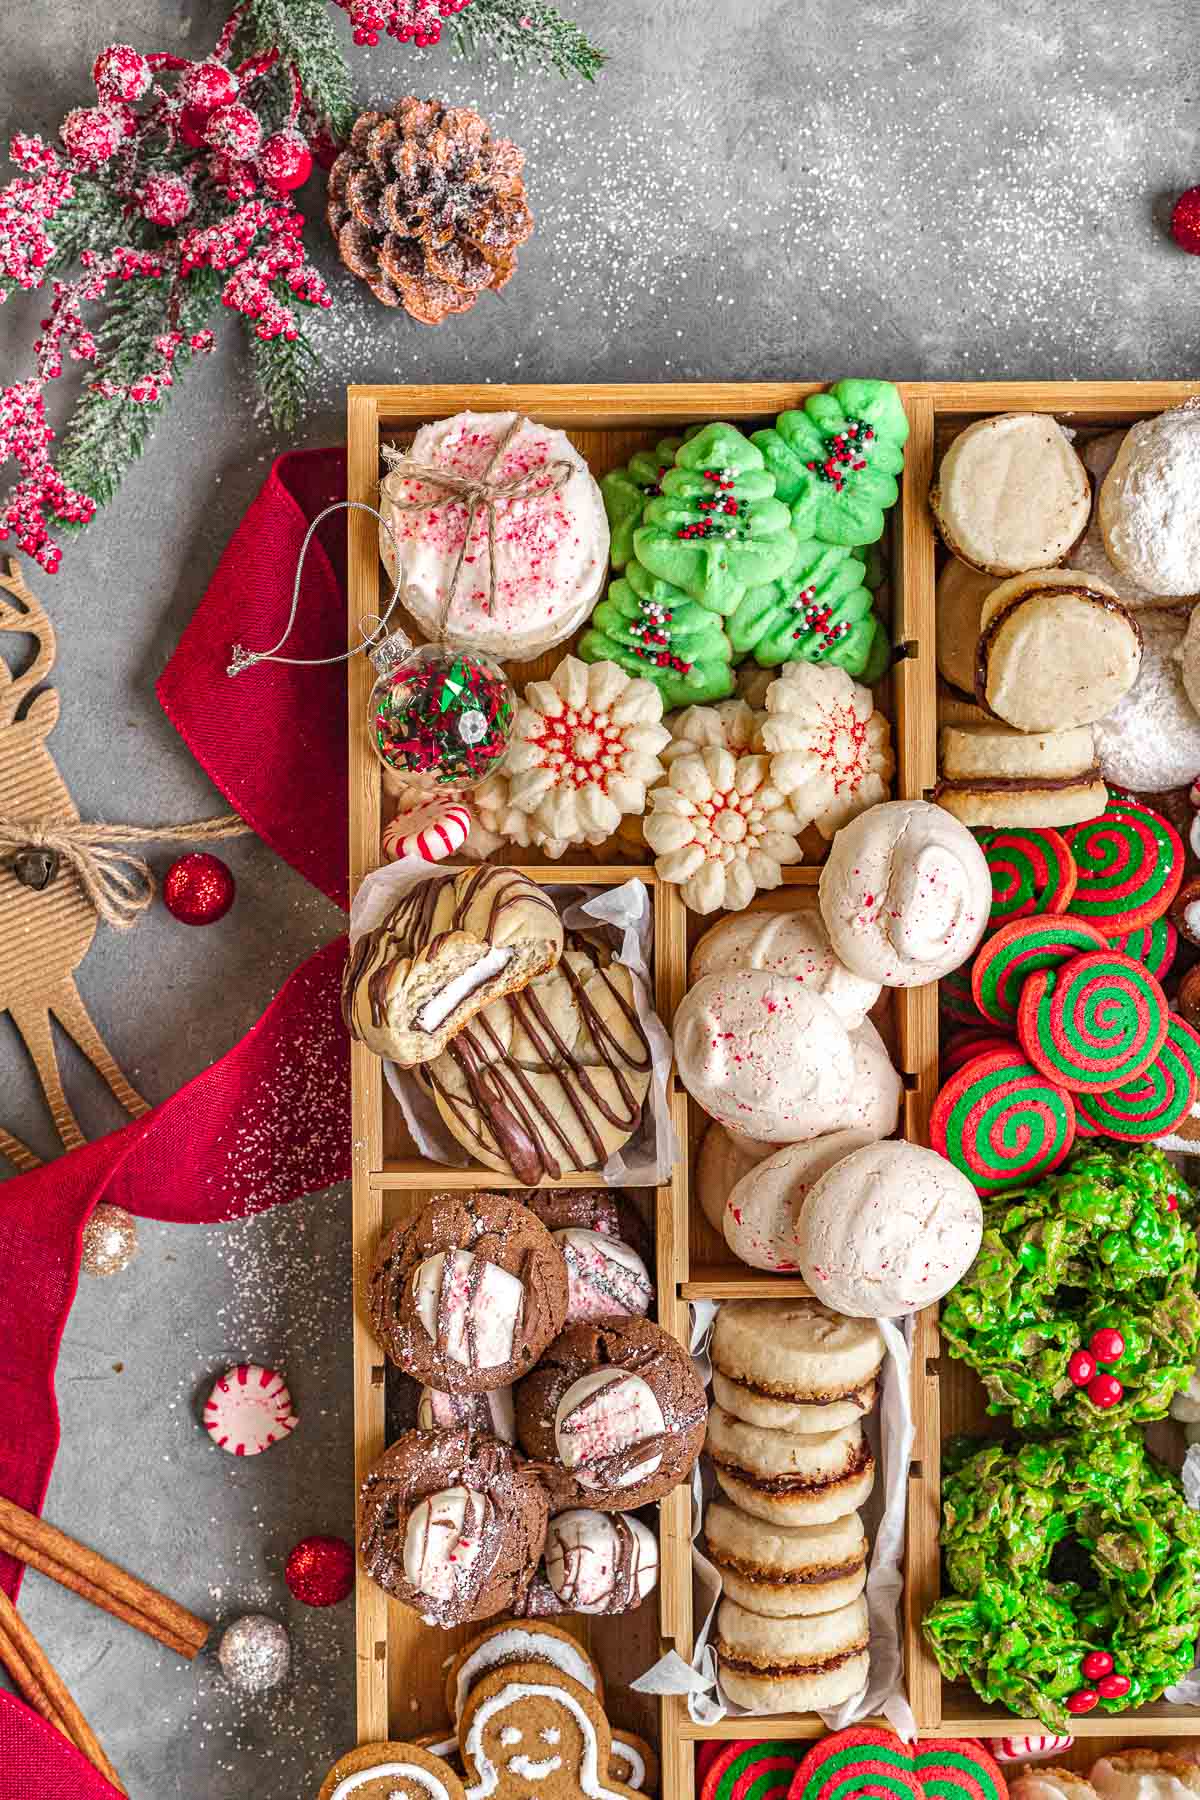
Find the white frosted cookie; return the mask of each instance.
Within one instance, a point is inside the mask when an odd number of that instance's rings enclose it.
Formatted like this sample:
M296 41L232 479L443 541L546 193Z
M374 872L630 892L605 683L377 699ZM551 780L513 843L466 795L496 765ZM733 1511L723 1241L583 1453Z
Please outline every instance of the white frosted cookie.
M757 911L721 920L704 934L692 954L689 974L693 983L710 974L758 969L799 980L826 1001L848 1029L859 1026L880 995L880 984L852 973L835 954L819 911L814 903L784 911Z
M1089 1780L1101 1800L1194 1800L1200 1793L1200 1765L1165 1751L1133 1749L1100 1758L1091 1768Z
M753 970L705 977L688 991L674 1018L674 1041L678 1076L702 1109L718 1122L762 1142L789 1143L803 1141L844 1125L855 1078L853 1049L848 1034L830 1007L804 986L788 978Z
M812 1617L771 1618L746 1610L728 1597L720 1603L714 1636L722 1687L727 1699L755 1714L806 1713L832 1709L854 1698L866 1685L869 1672L869 1618L865 1600L861 1596L842 1608Z
M1195 701L1200 699L1200 632L1196 612L1145 606L1136 614L1144 645L1141 666L1135 684L1108 716L1098 721L1093 728L1096 751L1103 778L1116 786L1145 793L1191 784L1200 768L1200 718Z
M1073 566L1086 573L1098 577L1109 585L1128 609L1138 611L1145 607L1163 605L1164 597L1157 592L1147 588L1115 566L1108 555L1101 527L1099 505L1094 508L1084 540L1071 552ZM1092 479L1094 490L1098 495L1127 433L1122 429L1092 439L1083 446L1080 453Z
M849 1032L855 1061L855 1079L846 1126L863 1133L871 1140L887 1138L898 1128L903 1092L903 1083L891 1060L886 1044L871 1020L867 1018Z
M1127 433L1100 490L1098 516L1107 554L1117 569L1161 597L1200 594L1200 404L1191 399L1157 417L1134 424Z
M784 1147L750 1170L731 1191L724 1211L723 1230L727 1245L740 1260L753 1267L783 1272L799 1268L797 1225L805 1199L813 1184L842 1158L872 1141L868 1132L847 1130Z
M541 1663L576 1681L604 1703L604 1687L599 1667L586 1651L564 1628L546 1621L503 1620L487 1628L458 1649L448 1661L445 1690L447 1715L457 1723L471 1691L491 1670L518 1664Z
M974 568L950 556L938 577L936 591L936 660L939 673L956 688L969 695L974 695L976 657L983 603L999 582L997 577Z
M723 1233L725 1207L730 1192L744 1174L774 1152L776 1146L742 1137L715 1123L710 1123L705 1130L697 1156L694 1186L695 1195L708 1222L719 1235Z
M515 661L533 658L568 638L584 623L608 574L609 529L601 493L585 462L564 432L509 413L465 413L421 427L406 458L396 459L380 487L380 512L390 531L379 527L380 554L392 580L397 578L397 548L404 575L403 603L424 632L434 639L443 634L443 616L460 556L463 566L444 625L444 635L457 644ZM491 589L487 509L479 505L467 543L468 503L406 473L411 465L438 466L456 477L479 480L494 463L491 480L501 484L531 474L531 486L521 493L495 502L495 591ZM566 484L556 488L555 464L565 465ZM514 425L515 429L497 463L497 452ZM419 510L402 510L407 502L424 502Z
M1141 660L1142 638L1136 621L1102 580L1070 568L1021 574L997 586L983 604L976 670L976 697L980 705L1021 732L1059 731L1092 723L1108 715L1136 682Z
M909 1314L939 1299L964 1276L977 1254L982 1237L982 1213L977 1191L964 1175L932 1150L894 1140L862 1147L830 1168L810 1189L798 1217L796 1234L801 1272L814 1293L835 1312L855 1317L882 1318Z
M993 884L983 852L968 830L941 807L925 801L894 801L877 806L842 829L834 840L819 881L819 904L834 950L853 971L891 987L915 987L941 978L964 964L982 938L990 915Z
M977 568L1003 577L1061 563L1085 531L1091 508L1091 489L1086 470L1061 427L1050 415L1011 412L968 425L946 449L929 502L945 544L959 559Z
M441 1757L412 1742L389 1741L364 1744L340 1758L325 1778L317 1800L466 1800L462 1780Z

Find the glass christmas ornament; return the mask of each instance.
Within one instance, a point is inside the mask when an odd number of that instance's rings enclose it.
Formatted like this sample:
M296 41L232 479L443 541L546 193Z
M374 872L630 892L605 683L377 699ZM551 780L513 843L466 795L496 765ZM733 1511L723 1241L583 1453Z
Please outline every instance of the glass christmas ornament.
M368 729L372 745L384 765L430 793L468 793L501 766L515 727L517 696L502 667L486 655L449 646L415 646L403 632L393 632L368 653L378 675L371 692L368 711Z

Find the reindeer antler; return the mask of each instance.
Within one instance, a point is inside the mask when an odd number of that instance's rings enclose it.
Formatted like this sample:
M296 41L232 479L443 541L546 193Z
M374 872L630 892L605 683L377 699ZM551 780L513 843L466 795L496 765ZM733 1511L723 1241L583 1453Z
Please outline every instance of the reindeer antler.
M0 657L0 722L6 723L14 719L21 702L48 674L55 661L56 641L53 628L45 611L26 585L16 558L9 557L0 578L0 587L13 595L18 604L14 606L0 600L0 631L19 633L34 637L38 645L36 655L27 669L19 677L10 673L4 660Z

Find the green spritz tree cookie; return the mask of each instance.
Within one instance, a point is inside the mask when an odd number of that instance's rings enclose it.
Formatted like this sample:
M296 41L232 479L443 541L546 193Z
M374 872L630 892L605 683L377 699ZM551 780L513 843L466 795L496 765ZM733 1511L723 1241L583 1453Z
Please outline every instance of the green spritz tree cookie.
M628 565L624 577L611 584L607 597L596 606L590 626L579 642L577 654L586 662L612 660L633 675L650 678L660 690L665 710L723 699L733 693L732 649L719 616L694 602L680 590L654 577L635 560Z
M680 446L674 467L661 478L661 496L647 502L643 523L633 535L635 557L651 573L681 589L713 611L727 617L735 608L747 588L774 580L785 571L794 554L788 509L775 498L775 480L765 469L762 455L742 433L726 423L713 423Z
M651 450L636 453L627 465L611 471L601 479L600 484L611 532L611 560L614 570L622 570L633 556L633 532L641 524L647 500L660 496L660 479L673 467L676 454L684 440L678 438L664 438Z
M772 667L795 659L841 667L856 678L881 657L875 641L882 640L882 667L886 667L888 644L882 625L872 611L872 596L865 583L865 566L844 547L805 539L797 540L791 565L776 581L747 591L726 625L736 656L752 654L761 667Z
M873 543L883 534L885 513L898 499L897 477L903 469L908 423L897 389L891 382L845 378L826 392L810 395L802 410L780 413L774 427L753 433L752 443L762 452L767 470L775 477L777 496L793 508L793 528L798 535L850 547Z

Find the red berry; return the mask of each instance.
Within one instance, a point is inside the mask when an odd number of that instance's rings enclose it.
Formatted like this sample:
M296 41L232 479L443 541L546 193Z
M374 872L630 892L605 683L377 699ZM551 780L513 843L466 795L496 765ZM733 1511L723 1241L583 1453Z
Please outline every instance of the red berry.
M1080 1349L1074 1352L1068 1362L1067 1371L1070 1380L1076 1387L1086 1387L1096 1374L1096 1365L1094 1357L1086 1350Z
M1068 1711L1074 1714L1081 1714L1089 1712L1097 1706L1100 1696L1094 1689L1081 1689L1067 1696L1065 1704Z
M179 119L179 136L183 143L193 148L205 145L205 130L208 118L208 112L202 109L193 107L185 107Z
M1087 1387L1088 1397L1097 1408L1105 1410L1115 1405L1122 1398L1124 1391L1123 1386L1117 1378L1109 1374L1097 1374Z
M191 212L194 200L191 184L183 175L172 171L157 171L150 174L138 194L138 203L143 217L151 223L164 228L171 228L181 223Z
M236 74L222 63L210 59L190 65L182 74L178 90L188 108L207 113L236 99L239 92L239 83Z
M1131 1685L1130 1678L1124 1674L1116 1673L1110 1673L1097 1683L1099 1696L1104 1699L1117 1699L1122 1698L1129 1693Z
M286 193L303 186L312 173L313 157L305 138L297 129L276 132L263 144L258 163L264 178L277 193Z
M1099 1363L1103 1365L1109 1365L1119 1362L1125 1353L1125 1341L1120 1331L1114 1328L1099 1328L1090 1339L1089 1348Z
M1178 1210L1178 1199L1176 1194L1173 1192L1167 1195L1165 1202L1166 1211L1173 1213ZM1193 792L1196 792L1196 784L1193 784Z
M126 132L126 117L118 110L106 107L77 108L68 113L60 128L60 138L68 153L82 165L95 167L107 162L114 156Z
M100 98L107 102L134 102L149 88L152 77L150 67L145 57L132 46L117 43L102 51L94 63L92 74Z
M262 130L260 120L250 108L239 102L219 107L210 114L204 130L204 141L213 148L240 160L247 160L256 153L261 142Z
M1200 187L1192 187L1182 193L1176 201L1172 212L1170 226L1172 236L1179 247L1190 254L1200 255Z
M1094 1651L1089 1653L1082 1659L1081 1672L1089 1680L1097 1680L1110 1674L1114 1666L1114 1659L1108 1651Z

